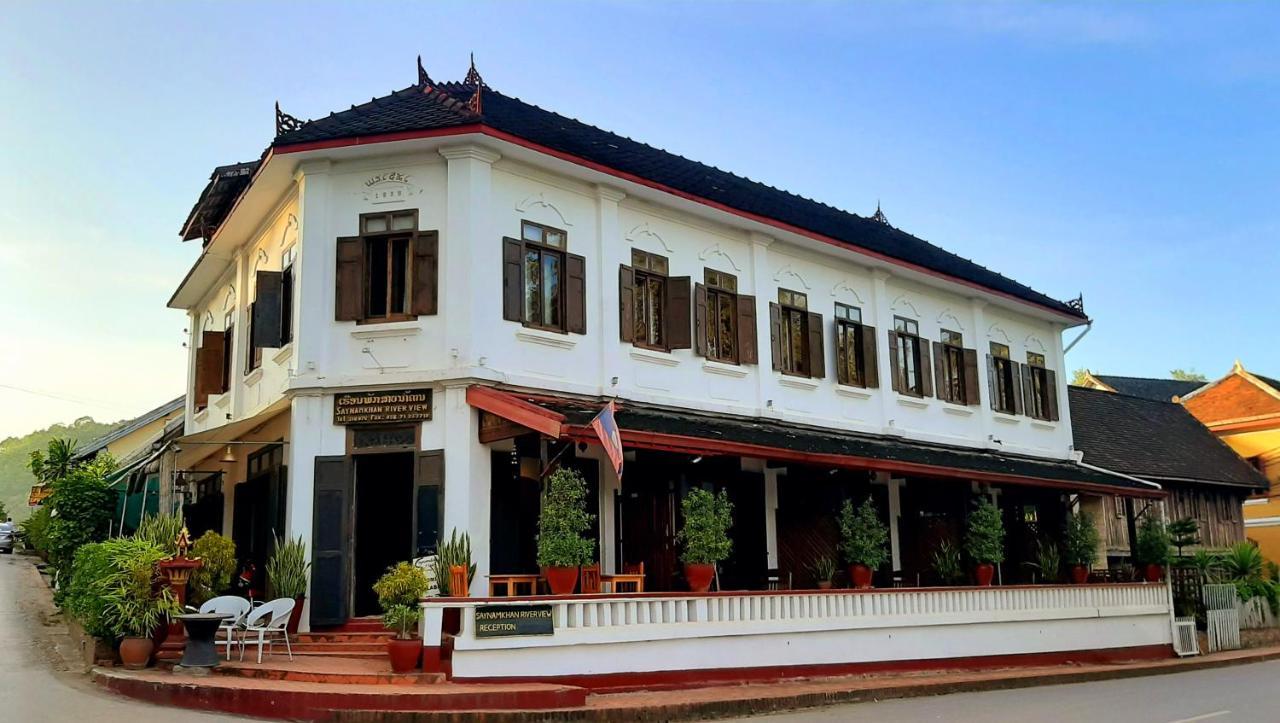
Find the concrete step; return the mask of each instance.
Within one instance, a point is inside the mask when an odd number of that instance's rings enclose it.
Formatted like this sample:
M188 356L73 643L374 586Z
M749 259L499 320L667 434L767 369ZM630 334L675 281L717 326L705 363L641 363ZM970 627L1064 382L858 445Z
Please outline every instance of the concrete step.
M327 631L323 632L298 633L293 639L298 644L323 643L360 643L383 642L392 638L394 634L388 631L364 631L358 632Z
M297 656L293 661L276 656L259 664L250 660L223 662L213 671L218 674L263 680L274 680L345 685L414 685L443 683L445 679L444 673L393 673L387 658L347 658L331 656Z
M293 651L330 652L359 652L386 651L386 640L373 640L366 642L291 642ZM284 650L284 644L278 641L275 645L276 650Z

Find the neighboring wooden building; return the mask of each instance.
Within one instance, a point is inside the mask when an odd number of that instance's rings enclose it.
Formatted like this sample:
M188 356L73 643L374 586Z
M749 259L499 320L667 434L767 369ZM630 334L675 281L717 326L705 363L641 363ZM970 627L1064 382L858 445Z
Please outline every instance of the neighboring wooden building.
M1076 449L1083 454L1083 462L1158 483L1171 493L1165 504L1169 520L1191 517L1198 521L1203 548L1223 548L1246 538L1240 506L1248 496L1267 488L1266 480L1186 410L1182 404L1075 386L1069 388L1073 436ZM1136 508L1122 498L1099 496L1085 499L1084 506L1092 512L1103 536L1103 547L1109 563L1124 562L1130 557L1130 541L1136 518L1149 509L1140 502Z

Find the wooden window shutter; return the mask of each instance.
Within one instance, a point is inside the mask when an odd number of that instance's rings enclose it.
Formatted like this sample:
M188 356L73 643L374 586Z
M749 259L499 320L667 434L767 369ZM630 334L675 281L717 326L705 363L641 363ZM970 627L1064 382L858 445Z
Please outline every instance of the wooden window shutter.
M363 240L359 237L339 237L337 241L337 263L335 305L335 319L339 321L357 321L363 319L364 303L364 255Z
M571 333L586 334L586 272L585 257L574 254L566 254L565 307L566 331Z
M769 306L770 338L772 363L772 370L778 371L782 369L781 350L782 337L781 324L781 312L779 304L770 301Z
M707 296L705 287L701 284L694 284L694 293L693 315L694 323L694 351L696 355L705 357L707 352L706 346L707 338L706 334L707 316Z
M279 348L282 344L282 287L283 273L274 271L257 271L256 276L256 297L251 307L251 343L253 348Z
M503 238L503 290L502 299L504 320L523 322L523 306L524 285L523 272L523 245L519 240L510 238Z
M1054 370L1046 369L1045 372L1046 385L1048 388L1048 395L1047 416L1050 421L1059 421L1058 394L1058 388L1056 382L1056 374Z
M635 301L634 272L631 266L619 265L619 280L620 340L624 342L634 342L634 307Z
M876 327L862 325L861 330L861 344L863 380L867 388L878 388L879 384L878 371L878 359Z
M852 383L847 370L849 363L847 347L845 341L849 334L855 334L854 326L844 326L837 320L834 325L836 354L835 358L836 364L836 380L838 384L848 385Z
M989 353L985 355L987 368L989 396L990 394L989 405L991 409L997 410L1001 401L998 386L994 357Z
M413 241L412 277L413 283L411 294L411 313L415 315L434 315L438 313L438 264L439 260L438 231L418 232Z
M1011 371L1011 377L1013 388L1012 392L1014 399L1014 414L1021 415L1025 413L1023 390L1022 371L1022 367L1018 362L1010 361Z
M737 338L739 357L739 362L743 364L758 364L758 343L756 331L756 304L754 296L739 295L737 299Z
M950 398L950 391L947 382L947 376L945 368L945 351L941 342L934 342L927 344L922 344L922 346L931 346L933 353L933 372L935 380L935 386L938 398L947 401L958 401ZM927 369L928 365L923 365Z
M888 330L887 335L889 346L889 353L891 368L891 387L893 391L901 392L904 385L901 366L898 342L898 334L892 330Z
M201 338L201 346L197 349L194 391L197 408L207 406L209 395L221 393L224 374L223 365L224 361L225 339L224 331L203 331Z
M352 497L352 482L348 458L343 456L316 456L313 489L313 525L311 585L310 590L310 621L314 626L345 624L349 616L348 603L350 595L350 583L348 571L351 565L352 539L350 520Z
M821 314L814 312L808 312L808 349L809 377L820 379L825 378L825 352L823 318Z
M981 399L978 372L977 350L971 349L964 349L963 354L964 367L963 374L966 395L965 404L970 405L980 405Z
M664 339L669 349L689 349L692 343L690 321L691 317L691 277L668 277L666 284L665 311L663 315Z
M444 470L444 450L418 452L414 488L413 527L416 553L418 557L436 553L442 526Z
M1023 405L1024 411L1027 416L1035 417L1034 388L1031 367L1028 365L1022 365L1022 387Z
M934 396L934 391L932 381L932 375L928 372L932 367L930 356L930 344L922 339L918 339L918 345L920 356L919 373L921 381L922 391L922 395L926 397Z

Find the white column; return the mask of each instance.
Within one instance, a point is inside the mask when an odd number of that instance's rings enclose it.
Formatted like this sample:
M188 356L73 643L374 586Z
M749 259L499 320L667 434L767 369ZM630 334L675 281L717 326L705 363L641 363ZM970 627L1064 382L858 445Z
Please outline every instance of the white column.
M990 353L990 347L985 320L985 300L973 298L970 305L973 326L972 343L977 353L978 372L977 376L980 395L980 403L977 416L979 420L983 444L989 448L1000 448L993 441L992 397L993 391L990 387L987 358Z
M490 449L479 442L479 414L465 401L467 383L446 383L442 408L443 417L445 477L444 482L444 523L443 536L448 537L454 529L469 534L473 560L478 568L471 584L471 596L486 596L488 592L490 529L491 465Z
M757 233L751 233L750 262L752 281L752 292L756 300L756 331L758 362L756 369L757 389L757 406L763 415L780 416L779 387L772 368L771 347L771 331L769 315L769 304L776 292L768 271L768 249L774 242L773 238Z
M291 380L291 386L302 380L309 382L328 368L328 341L333 335L328 332L334 323L334 302L336 282L336 234L330 223L330 163L326 160L304 162L299 168L294 180L298 185L298 201L299 237L294 264L295 298L306 302L294 304L294 375L302 379ZM353 221L349 233L359 232Z
M890 535L890 548L892 569L896 572L901 570L901 552L899 526L901 511L900 491L907 481L901 478L890 478L889 472L877 471L875 475L874 484L886 486L888 494L888 523Z
M1068 396L1068 388L1070 381L1069 371L1065 365L1065 355L1063 350L1062 335L1065 330L1064 325L1056 323L1052 325L1053 331L1050 335L1050 357L1056 360L1056 392L1058 399L1059 422L1056 434L1062 445L1059 451L1062 457L1069 457L1074 447L1071 429L1070 412Z
M447 216L440 245L440 267L439 312L445 323L444 345L453 367L477 365L482 353L484 338L501 322L502 312L498 291L501 287L501 232L491 227L491 203L492 164L501 157L496 152L474 145L441 148L440 153L447 161Z
M889 352L887 348L889 331L893 330L893 317L886 283L890 275L881 269L872 272L872 303L876 329L878 354L876 362L878 366L882 409L882 432L887 433L902 434L895 424L897 413L896 394L893 390L894 370L891 365Z
M608 396L616 395L620 386L629 385L632 380L624 379L628 366L625 361L624 345L620 342L618 271L619 264L631 264L626 254L629 247L623 242L619 219L619 203L625 196L624 192L605 186L596 186L596 199L598 244L593 252L597 262L597 270L587 279L589 299L594 297L597 301L593 315L601 332L599 336L602 393ZM615 378L620 379L617 387L611 382ZM593 325L588 318L588 329Z
M778 480L780 469L766 467L764 469L764 500L765 526L767 550L767 568L776 570L779 566L777 530L776 520L778 504Z

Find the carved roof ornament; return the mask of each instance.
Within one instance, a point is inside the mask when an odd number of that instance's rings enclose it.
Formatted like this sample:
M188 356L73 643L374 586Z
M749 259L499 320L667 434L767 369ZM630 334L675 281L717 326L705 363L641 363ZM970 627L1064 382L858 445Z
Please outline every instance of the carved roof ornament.
M882 212L879 200L877 200L877 206L875 212L870 219L879 222L887 226L892 226L883 212Z
M277 137L285 133L300 129L306 122L299 119L282 111L278 100L275 104L275 115L276 135Z
M1084 313L1083 297L1081 293L1075 298L1065 302L1067 306L1083 315Z
M476 67L474 60L474 52L470 57L470 67L468 72L464 79L464 84L473 87L473 93L467 104L469 109L476 115L482 115L482 92L485 84L481 76Z
M422 63L421 55L417 55L417 85L424 89L429 89L433 88L435 84L426 71Z

